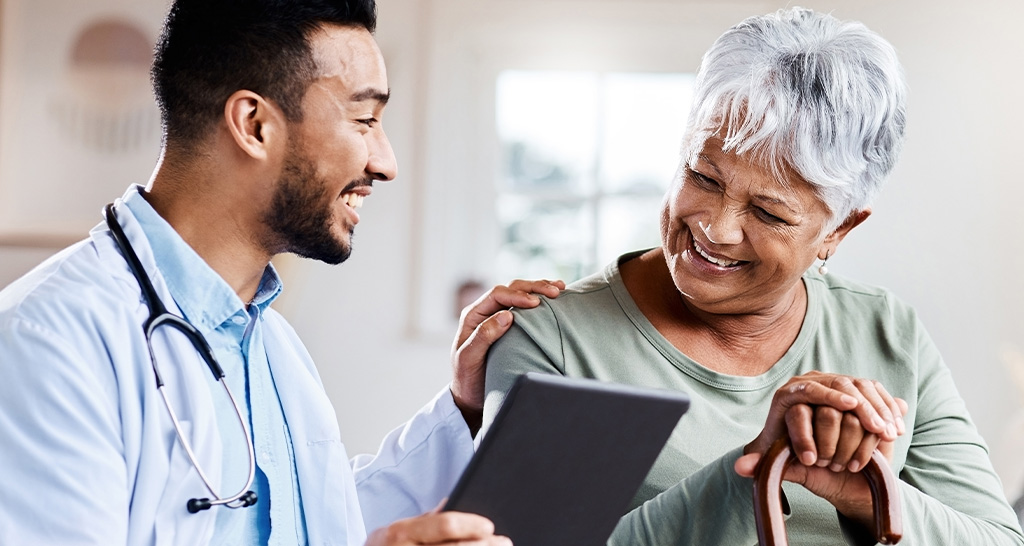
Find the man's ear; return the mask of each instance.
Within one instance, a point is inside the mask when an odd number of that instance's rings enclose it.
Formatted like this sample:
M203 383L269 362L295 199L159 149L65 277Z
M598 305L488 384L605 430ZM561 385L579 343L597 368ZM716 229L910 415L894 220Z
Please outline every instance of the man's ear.
M856 210L850 213L846 219L832 232L826 236L818 253L818 258L823 260L835 254L836 248L849 232L867 219L872 212L870 208L866 208L862 210Z
M265 160L272 155L273 150L285 142L285 116L278 106L268 101L260 95L247 90L238 90L229 97L225 103L224 116L229 133L240 150L254 159Z

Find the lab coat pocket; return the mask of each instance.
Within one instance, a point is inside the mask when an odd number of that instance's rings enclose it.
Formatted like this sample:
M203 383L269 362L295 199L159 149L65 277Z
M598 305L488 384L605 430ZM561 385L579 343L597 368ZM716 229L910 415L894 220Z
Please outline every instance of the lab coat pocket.
M215 520L216 509L207 510L192 514L188 512L186 506L189 499L207 497L211 496L191 462L185 449L178 438L174 435L167 470L167 478L157 510L157 514L154 524L155 537L154 544L160 546L170 546L186 544L193 545L208 544L211 537ZM194 442L191 422L180 421L182 435ZM214 475L207 475L211 480L215 480ZM211 469L204 467L209 473Z

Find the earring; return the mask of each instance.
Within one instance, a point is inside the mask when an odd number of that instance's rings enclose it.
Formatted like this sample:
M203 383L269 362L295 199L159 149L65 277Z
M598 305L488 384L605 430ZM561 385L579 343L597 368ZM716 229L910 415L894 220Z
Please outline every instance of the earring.
M818 271L822 276L827 275L828 269L826 265L829 258L831 254L831 250L827 250L826 255L818 269Z

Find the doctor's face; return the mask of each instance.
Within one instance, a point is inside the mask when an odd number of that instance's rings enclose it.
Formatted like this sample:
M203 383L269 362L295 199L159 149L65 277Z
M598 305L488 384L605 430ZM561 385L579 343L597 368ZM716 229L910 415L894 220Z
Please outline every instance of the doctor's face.
M281 239L285 251L333 264L341 263L350 255L354 229L360 220L357 210L371 193L373 182L394 179L397 169L394 154L380 122L389 96L386 73L382 56L371 34L363 28L326 25L311 35L309 40L319 73L307 89L302 101L303 121L289 124L289 139L287 152L266 221L275 234Z

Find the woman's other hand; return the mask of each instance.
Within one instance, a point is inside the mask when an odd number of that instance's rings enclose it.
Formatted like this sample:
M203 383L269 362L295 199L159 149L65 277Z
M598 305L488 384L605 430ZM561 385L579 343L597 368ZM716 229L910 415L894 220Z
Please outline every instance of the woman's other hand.
M860 473L876 448L891 461L893 442L906 431L903 417L908 410L906 402L889 394L879 382L839 375L812 372L792 379L774 397L765 427L755 440L747 445L735 468L740 475L751 478L761 456L776 439L787 436L800 463L791 465L784 476L785 480L797 483L830 502L843 514L866 525L872 522L872 502L866 479Z

